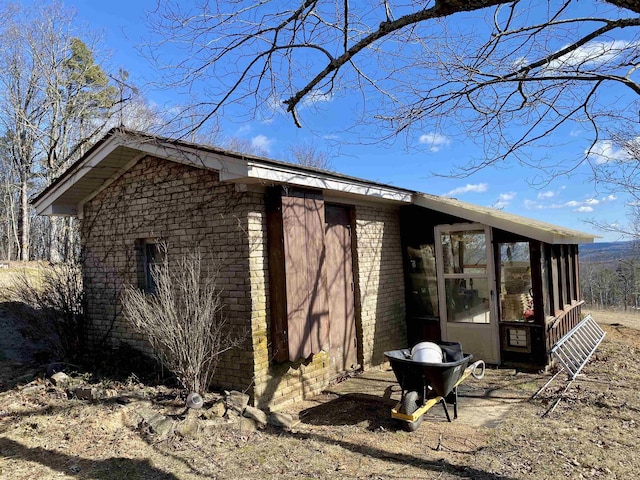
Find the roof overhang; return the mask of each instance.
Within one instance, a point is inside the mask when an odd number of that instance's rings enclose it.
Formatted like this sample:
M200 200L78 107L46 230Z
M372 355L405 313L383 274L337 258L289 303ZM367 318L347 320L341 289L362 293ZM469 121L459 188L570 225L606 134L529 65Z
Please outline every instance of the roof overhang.
M36 211L39 215L77 215L82 213L82 205L94 197L144 157L151 156L219 172L220 181L267 186L280 185L319 189L332 199L347 199L359 202L381 202L402 205L412 204L507 231L550 244L569 244L592 243L596 236L484 207L478 206L450 198L425 194L327 171L290 164L273 160L150 135L119 128L112 130L62 175L32 201Z
M57 180L32 201L36 211L39 215L76 215L80 212L81 206L96 195L141 159L148 155L201 168L218 171L220 180L226 182L269 185L280 184L331 191L340 195L366 197L371 200L406 203L411 201L412 192L373 182L315 169L307 169L285 163L192 144L119 129L110 132Z
M550 244L574 244L593 243L596 236L583 232L566 228L497 210L460 201L456 199L418 193L413 196L413 204L426 208L462 218L467 220L500 229L528 238Z

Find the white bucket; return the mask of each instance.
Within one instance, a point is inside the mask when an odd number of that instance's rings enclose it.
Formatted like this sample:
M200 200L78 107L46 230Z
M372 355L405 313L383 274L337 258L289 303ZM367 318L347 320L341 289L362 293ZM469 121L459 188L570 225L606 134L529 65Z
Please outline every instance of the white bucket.
M436 344L432 342L422 342L417 344L412 348L411 355L411 360L424 363L443 363L443 354L441 348Z

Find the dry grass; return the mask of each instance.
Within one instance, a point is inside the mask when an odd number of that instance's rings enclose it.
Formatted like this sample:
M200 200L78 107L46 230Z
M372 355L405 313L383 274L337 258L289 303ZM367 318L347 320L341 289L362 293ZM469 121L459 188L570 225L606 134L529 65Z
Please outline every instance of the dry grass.
M637 445L640 403L636 390L640 380L640 367L636 360L640 347L639 331L623 325L636 325L637 315L629 314L608 318L597 312L596 318L607 324L607 338L585 370L585 377L575 382L552 416L541 418L555 392L563 387L561 380L536 401L525 400L544 380L543 376L519 374L506 370L490 370L485 380L473 384L474 388L511 395L523 399L513 407L497 428L480 428L464 421L475 414L468 408L457 422L447 423L437 411L414 433L403 432L389 417L389 403L373 393L347 393L355 381L343 383L342 395L328 394L292 408L292 413L299 413L302 420L290 433L271 427L258 432L244 431L234 424L205 430L197 440L174 437L161 441L146 436L137 429L132 414L137 407L113 402L90 403L62 398L58 390L42 387L29 392L12 389L0 393L0 478L167 479L250 478L437 478L441 479L610 478L635 478L640 467ZM166 413L174 412L177 404L164 391L137 385L112 385L153 401L153 408ZM3 368L0 375L9 375L13 371Z
M636 478L640 469L640 457L636 454L640 411L640 398L636 392L640 381L640 369L637 359L640 352L640 338L638 330L623 326L620 321L605 319L617 326L605 326L607 336L595 356L584 369L584 374L574 382L554 413L548 418L539 418L564 385L561 381L554 385L537 401L524 403L510 413L501 426L491 432L489 444L474 460L483 469L510 474L515 478ZM623 323L637 323L639 319L622 314ZM598 313L595 318L604 316Z
M35 282L39 281L42 276L42 272L44 268L48 268L46 264L41 262L10 262L9 268L0 268L0 301L8 301L6 294L8 287L13 286L19 283L21 278L27 278Z

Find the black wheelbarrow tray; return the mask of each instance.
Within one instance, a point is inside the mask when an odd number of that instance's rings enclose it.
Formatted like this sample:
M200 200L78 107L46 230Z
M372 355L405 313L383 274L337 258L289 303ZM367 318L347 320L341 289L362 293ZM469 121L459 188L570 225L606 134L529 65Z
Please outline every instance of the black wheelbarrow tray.
M456 342L438 342L444 353L444 363L426 363L411 360L411 355L408 349L388 351L383 354L389 361L402 391L401 401L391 411L392 418L401 420L405 429L409 431L413 431L418 428L423 419L423 415L434 405L442 403L448 422L452 422L448 411L447 402L454 405L454 419L457 418L457 388L469 375L474 374L474 378L482 378L484 371L484 361L479 361L468 367L473 355L463 353L460 344ZM479 374L474 373L478 367L483 371Z

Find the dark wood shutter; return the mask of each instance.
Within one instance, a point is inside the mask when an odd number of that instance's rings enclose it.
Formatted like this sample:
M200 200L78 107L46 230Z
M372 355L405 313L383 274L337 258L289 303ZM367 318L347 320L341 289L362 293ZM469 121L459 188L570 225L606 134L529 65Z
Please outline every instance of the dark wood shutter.
M324 233L324 202L320 193L296 190L278 191L271 190L267 203L269 215L268 222L272 318L271 327L271 336L274 349L274 358L278 361L289 360L293 361L327 349L329 345L329 326L328 305L326 285Z
M325 272L324 223L324 204L321 195L303 192L292 192L291 196L283 196L282 203L286 285L289 359L307 358L312 354L328 348L328 307Z

